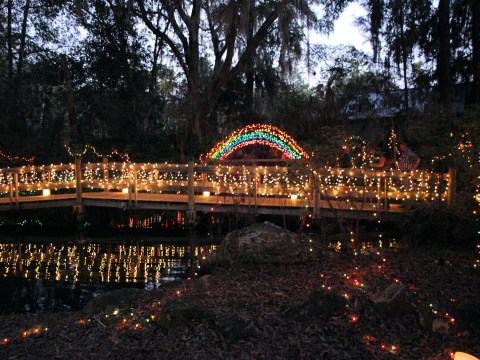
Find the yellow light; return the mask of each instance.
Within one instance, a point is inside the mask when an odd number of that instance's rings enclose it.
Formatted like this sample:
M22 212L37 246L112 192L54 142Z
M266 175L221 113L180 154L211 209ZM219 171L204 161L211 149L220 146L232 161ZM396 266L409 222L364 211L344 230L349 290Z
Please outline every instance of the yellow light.
M51 193L50 189L43 189L42 193L44 197L45 196L50 196L51 194Z
M291 200L297 200L298 196L297 194L292 194L291 196Z
M129 192L128 189L129 188L123 188L122 190L122 194L123 193L125 194Z
M454 356L454 360L479 360L478 358L469 354L462 352L456 352Z
M203 196L207 197L210 196L210 191L203 191Z

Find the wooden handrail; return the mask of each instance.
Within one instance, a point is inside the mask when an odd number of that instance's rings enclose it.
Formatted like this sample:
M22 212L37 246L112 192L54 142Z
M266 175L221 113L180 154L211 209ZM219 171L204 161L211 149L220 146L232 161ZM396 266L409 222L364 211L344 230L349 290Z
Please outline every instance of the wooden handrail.
M389 202L405 198L447 199L451 201L454 188L453 175L420 171L407 173L396 170L382 171L374 169L324 168L314 168L311 163L299 161L282 161L287 166L280 166L271 161L256 159L246 163L235 162L206 164L126 163L105 162L97 163L55 164L44 166L30 166L0 169L0 191L10 194L10 199L17 203L21 191L68 188L77 193L77 203L81 203L82 195L82 188L107 192L116 191L128 187L130 204L138 202L137 192L163 193L168 192L196 195L201 194L204 190L212 193L248 197L247 204L256 205L256 198L264 195L287 198L292 194L299 195L316 207L319 202L319 192L324 197L335 200L350 199L378 204L379 209L387 210ZM263 162L268 165L259 165L258 162ZM423 191L418 193L417 188Z

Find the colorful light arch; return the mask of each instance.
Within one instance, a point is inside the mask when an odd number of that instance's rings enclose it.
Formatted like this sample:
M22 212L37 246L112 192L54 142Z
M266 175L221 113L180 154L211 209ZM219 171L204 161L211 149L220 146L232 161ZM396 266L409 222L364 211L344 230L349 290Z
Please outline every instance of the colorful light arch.
M237 150L250 145L265 145L280 150L288 159L300 159L309 157L307 153L299 146L293 138L278 128L274 126L266 124L251 124L235 131L222 141L212 148L206 156L207 159L213 159L222 160L226 159Z

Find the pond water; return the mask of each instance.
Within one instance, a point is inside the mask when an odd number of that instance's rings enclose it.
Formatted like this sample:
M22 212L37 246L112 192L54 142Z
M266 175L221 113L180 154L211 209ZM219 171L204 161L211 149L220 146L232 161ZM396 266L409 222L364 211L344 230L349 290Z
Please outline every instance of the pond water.
M64 311L80 309L96 295L118 288L133 287L149 290L186 276L191 264L189 259L195 259L216 249L215 241L210 239L197 239L196 246L192 247L193 255L185 239L178 238L146 240L138 239L89 239L78 241L70 239L39 238L0 240L0 313L40 313L54 311Z

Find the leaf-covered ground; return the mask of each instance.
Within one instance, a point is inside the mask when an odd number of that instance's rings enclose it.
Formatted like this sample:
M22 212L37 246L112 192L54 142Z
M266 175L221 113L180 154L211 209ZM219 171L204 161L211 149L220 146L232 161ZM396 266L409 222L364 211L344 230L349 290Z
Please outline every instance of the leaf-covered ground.
M480 356L480 269L474 267L478 254L471 249L458 250L402 249L356 256L324 251L316 261L291 265L260 265L227 269L219 268L203 278L184 281L176 286L148 292L128 308L112 307L94 315L83 312L60 313L45 315L10 315L0 317L0 359L266 359L449 359L456 350ZM401 307L389 312L377 309L370 300L371 296L395 283L406 285L409 299L416 307L407 311ZM312 304L312 294L317 294L322 299L343 300L333 304Z

